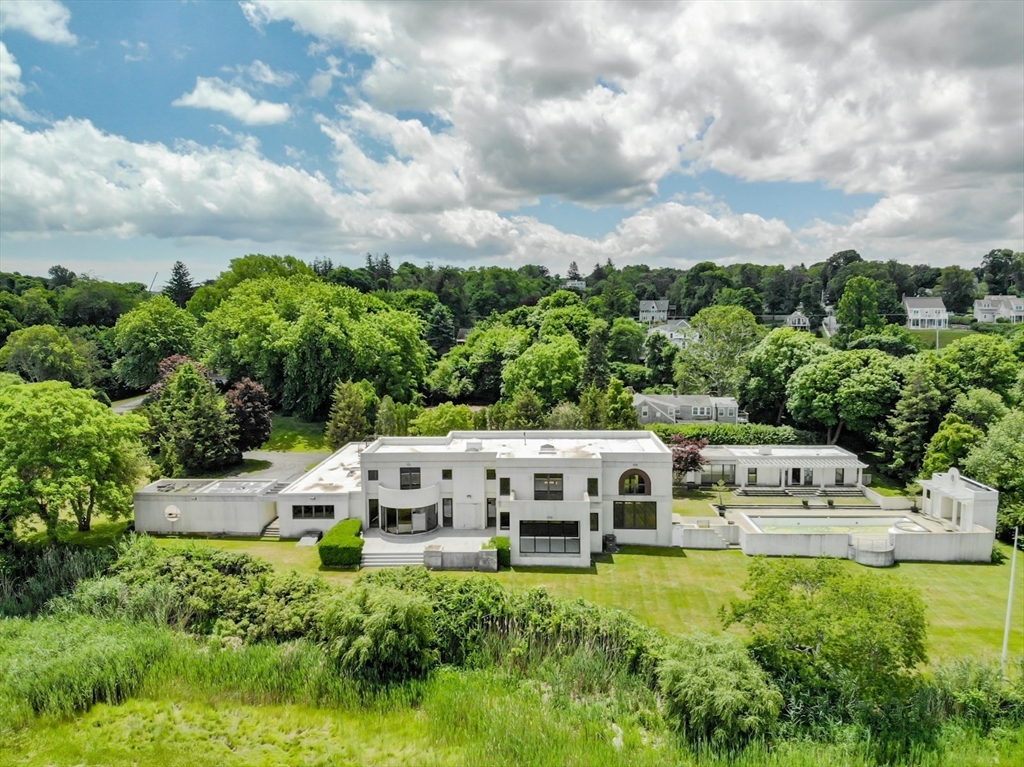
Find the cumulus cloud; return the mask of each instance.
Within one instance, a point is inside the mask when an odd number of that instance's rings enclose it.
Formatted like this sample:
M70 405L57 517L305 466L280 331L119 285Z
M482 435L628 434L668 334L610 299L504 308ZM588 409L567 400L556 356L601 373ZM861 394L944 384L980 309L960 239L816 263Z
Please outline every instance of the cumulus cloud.
M41 41L66 45L76 45L77 37L68 30L71 15L69 9L55 0L5 0L0 5L0 30L15 29L22 31Z
M292 84L296 78L296 74L289 72L278 72L257 58L249 65L241 65L231 68L225 68L226 71L235 72L242 81L258 85L267 85L275 87L285 87Z
M13 55L9 52L4 43L0 40L0 111L26 121L36 120L39 118L22 104L20 98L26 92L26 88L21 81L21 69Z
M173 102L172 106L179 106L208 109L224 112L248 125L262 125L286 122L291 116L291 108L288 104L258 100L242 88L226 83L220 78L210 78L198 77L193 92L184 94Z

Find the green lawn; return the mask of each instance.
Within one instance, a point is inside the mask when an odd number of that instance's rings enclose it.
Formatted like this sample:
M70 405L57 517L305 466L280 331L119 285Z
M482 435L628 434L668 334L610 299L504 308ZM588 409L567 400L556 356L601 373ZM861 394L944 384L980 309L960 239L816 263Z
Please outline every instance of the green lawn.
M307 422L295 417L274 414L273 419L272 432L269 440L261 449L271 451L298 452L328 452L332 451L324 436L325 422Z
M944 348L954 341L959 339L977 333L973 330L942 329L938 331L939 335L939 347ZM935 348L936 331L925 329L912 329L909 332L927 342L931 348Z
M701 628L719 628L718 610L740 591L750 559L737 550L713 551L625 547L619 554L602 556L589 570L549 568L516 568L490 576L512 587L542 586L557 596L583 599L627 611L669 633L682 633ZM995 657L1000 653L1010 567L1009 561L1001 565L902 563L888 570L872 570L850 562L846 565L856 571L896 578L919 588L928 607L930 652L933 658L949 658L961 655ZM319 572L331 582L352 582L357 572L321 571L316 548L297 548L294 541L255 541L248 539L191 539L195 544L248 552L281 567L311 574ZM1024 655L1024 560L1018 563L1012 653ZM162 545L180 544L182 539L159 539ZM445 574L465 578L471 573L452 572ZM1011 549L999 544L1008 556Z

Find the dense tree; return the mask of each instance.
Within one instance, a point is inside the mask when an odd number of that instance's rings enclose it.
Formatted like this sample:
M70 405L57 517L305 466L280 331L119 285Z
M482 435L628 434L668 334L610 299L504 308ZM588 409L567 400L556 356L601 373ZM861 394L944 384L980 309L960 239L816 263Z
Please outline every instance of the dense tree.
M579 406L574 403L568 402L564 402L557 405L549 411L546 421L546 428L554 430L576 430L582 428L582 416Z
M836 318L840 326L840 333L847 337L855 331L865 331L869 332L879 330L887 323L880 312L880 300L879 293L882 287L880 282L859 276L851 279L846 285L837 307Z
M54 265L49 268L48 272L49 278L48 282L51 289L56 289L69 287L75 283L76 279L76 274L72 271L60 265Z
M264 387L248 378L243 378L230 389L225 396L227 410L237 427L237 449L243 452L259 448L269 439L272 428L272 409L270 399Z
M890 323L876 329L854 331L844 335L847 339L846 348L851 350L860 349L876 349L887 353L895 357L903 357L915 354L920 351L924 341L912 333L904 326Z
M754 316L740 306L714 306L701 310L690 323L698 338L676 353L675 366L676 381L684 392L720 396L736 396L746 373L744 358L747 352L756 345L765 332L763 326L758 325Z
M180 308L184 309L188 302L195 293L197 288L194 284L187 266L182 261L177 261L172 266L171 275L162 292Z
M943 352L943 358L949 363L959 368L963 388L987 388L1005 397L1009 395L1014 384L1021 364L1015 355L1012 345L1005 339L998 336L977 334L960 338L949 345Z
M1024 259L1024 254L1015 254L1011 249L995 249L984 255L980 267L974 271L980 280L986 283L989 294L1004 295L1009 294L1012 289L1024 289L1024 284L1014 281L1019 274L1021 259Z
M350 442L361 440L369 433L369 424L366 414L366 402L364 394L356 384L350 381L338 381L333 390L332 403L326 427L326 437L331 449L336 450Z
M827 444L836 444L845 427L862 434L870 434L880 419L888 414L899 390L899 375L896 361L887 354L874 350L835 352L808 363L796 371L787 386L787 407L798 424L825 429Z
M962 314L971 311L976 289L975 276L971 271L957 266L950 266L942 269L939 286L939 294L942 298L947 310L952 313Z
M711 262L702 262L697 264L673 286L670 298L677 306L677 310L681 316L688 317L697 315L700 311L714 303L715 295L724 288L733 288L733 282L728 272Z
M61 512L71 510L76 516L80 530L89 530L93 514L102 513L113 519L130 515L133 491L144 474L145 464L140 437L146 427L145 420L134 414L119 416L92 398L88 392L73 389L65 382L40 383L0 387L0 543L12 540L15 520L35 515L43 522L51 539L55 539Z
M957 414L948 414L943 420L938 429L931 438L926 449L921 473L928 478L935 472L945 472L951 467L959 467L966 457L971 446L985 435L981 430L967 423Z
M439 303L433 309L427 320L425 335L425 340L439 357L448 352L455 343L457 331L451 311L445 306Z
M607 407L605 390L596 386L592 385L584 389L580 398L580 409L581 429L603 429L607 419Z
M55 325L59 322L56 310L56 295L41 288L33 288L22 294L14 312L16 319L25 327L37 325Z
M568 271L566 277L569 280L581 280L582 276L577 265L576 261L572 261L569 266Z
M127 386L139 389L147 388L157 380L158 372L157 366L160 361L175 354L190 355L193 351L198 326L194 317L176 306L165 296L156 296L120 317L115 326L114 337L117 348L122 356L114 365L114 372Z
M716 293L714 300L715 305L732 306L740 306L756 316L763 314L764 306L760 295L752 287L736 288L723 288Z
M428 408L419 413L409 424L409 434L424 436L445 436L451 431L473 430L474 426L473 411L466 405L456 405L448 401L432 408Z
M635 321L630 318L620 317L614 319L610 330L607 349L609 362L616 362L637 364L641 362L642 353L645 334L643 328Z
M171 375L159 399L147 411L159 449L159 465L164 476L183 476L205 472L240 462L241 456L237 446L237 426L226 408L224 400L210 381L190 362L185 362Z
M652 333L647 335L644 342L645 364L650 372L651 384L655 386L674 384L674 364L677 348L666 335L659 333Z
M608 324L603 320L599 320L591 324L581 378L580 387L595 386L599 388L606 388L610 375L607 347Z
M1024 503L1024 411L1014 408L990 427L988 433L971 446L963 464L965 474L999 490L1002 495L1002 501L1008 505Z
M673 434L668 442L673 458L673 470L675 474L682 476L690 472L700 472L706 464L701 454L709 443L707 439L692 439L682 434Z
M299 259L291 256L251 254L231 260L228 269L223 272L211 283L199 288L188 304L188 310L197 317L201 317L214 310L237 286L246 281L269 278L312 277L314 273L311 267Z
M633 404L633 394L629 389L625 388L620 380L613 377L609 383L605 398L606 410L604 427L610 429L619 429L626 430L639 428L638 416Z
M380 401L377 411L375 433L384 436L404 436L408 435L411 422L415 419L422 409L417 405L409 403L396 403L389 395L385 395Z
M519 358L531 344L535 334L530 329L499 324L492 327L476 329L467 336L465 345L455 347L440 360L428 379L428 384L434 392L443 396L458 398L466 397L478 402L495 402L501 395L503 369L510 361Z
M542 428L545 420L543 403L533 390L524 388L517 391L509 405L505 428L515 430L526 430Z
M82 278L77 280L73 286L62 292L60 299L60 322L67 327L87 326L106 327L113 327L120 316L138 305L148 294L146 286L141 283L131 283L123 284Z
M436 307L441 306L436 295L424 290L403 290L399 291L374 291L372 295L398 310L408 312L416 316L428 327L430 318ZM454 321L449 310L447 316L452 322L454 341Z
M88 364L74 344L64 333L50 325L37 325L13 332L0 352L0 369L18 374L31 383L51 380L68 382L77 387L90 385L90 373Z
M733 601L726 615L727 624L740 623L750 632L752 653L769 674L784 684L790 706L808 701L800 693L838 695L851 681L865 700L889 698L926 658L926 620L923 600L916 590L890 578L879 578L875 573L853 572L837 560L825 558L807 561L787 558L753 559L744 588L750 597Z
M786 411L787 393L785 388L795 372L804 365L831 352L829 347L810 334L789 328L774 329L752 349L747 358L748 376L743 379L740 391L741 403L755 421L781 424Z
M801 288L799 296L799 309L808 317L810 324L810 330L815 331L820 325L826 313L821 301L821 287L819 283L815 282L808 282Z
M0 308L0 344L4 344L13 332L22 328L21 324L11 312L4 308ZM0 294L1 296L10 294Z
M565 335L532 345L516 359L509 361L502 374L502 388L506 397L513 397L521 389L529 389L535 392L545 407L550 407L561 401L573 399L577 396L582 368L582 353L574 336Z
M888 469L893 476L906 483L918 476L926 453L929 437L938 427L941 416L939 405L941 394L931 383L925 371L919 368L908 377L892 415L888 418L887 427L878 437L888 458Z
M991 424L999 420L1007 414L1008 410L1002 398L996 393L984 388L974 388L958 394L950 411L961 417L964 421L985 432Z

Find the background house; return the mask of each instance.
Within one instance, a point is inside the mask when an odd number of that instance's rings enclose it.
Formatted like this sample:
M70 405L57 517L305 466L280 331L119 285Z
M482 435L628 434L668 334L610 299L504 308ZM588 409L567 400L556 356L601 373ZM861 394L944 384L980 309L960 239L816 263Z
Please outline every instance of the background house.
M662 423L696 423L709 421L734 424L748 422L748 414L740 409L735 398L729 397L713 397L706 395L678 395L634 394L633 404L641 424Z
M1002 318L1012 323L1024 322L1024 298L1018 296L1000 295L988 295L983 299L974 301L974 316L979 323L993 323Z
M687 346L688 344L697 339L697 334L692 328L688 321L681 319L669 321L662 325L650 327L646 330L647 337L655 333L665 335L674 346L681 349Z
M639 322L642 324L655 324L664 323L668 320L669 308L669 304L668 300L656 300L654 301L640 301L639 308Z
M904 296L902 302L907 314L907 322L906 327L910 329L923 329L948 328L948 313L942 299L937 297L912 297Z
M786 317L786 326L799 330L810 330L810 319L799 310L797 310Z

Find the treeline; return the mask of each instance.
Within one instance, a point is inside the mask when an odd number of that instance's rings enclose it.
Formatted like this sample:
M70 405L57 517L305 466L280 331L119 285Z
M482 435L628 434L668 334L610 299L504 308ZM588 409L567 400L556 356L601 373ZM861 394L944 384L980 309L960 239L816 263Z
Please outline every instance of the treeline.
M149 683L167 690L193 686L264 703L291 703L327 707L361 707L374 700L399 700L439 673L491 672L493 683L523 692L542 679L551 695L597 706L601 720L639 727L649 737L627 737L627 750L653 739L663 762L675 763L689 751L736 757L752 746L758 753L784 747L787 742L843 743L863 761L884 764L942 756L942 730L987 737L1000 728L1019 728L1024 721L1024 691L1019 668L1007 685L996 668L966 658L926 676L926 625L921 595L892 577L850 570L837 561L753 560L744 595L722 610L723 626L743 625L745 639L724 632L668 636L619 611L552 598L543 589L507 590L493 579L433 577L420 567L366 574L339 588L319 577L278 571L249 555L202 547L166 548L145 537L123 541L116 562L88 552L37 568L27 559L14 588L0 576L0 615L32 615L35 620L3 620L0 659L0 730L15 733L41 715L74 716L98 702L121 703ZM509 729L503 738L524 737Z

